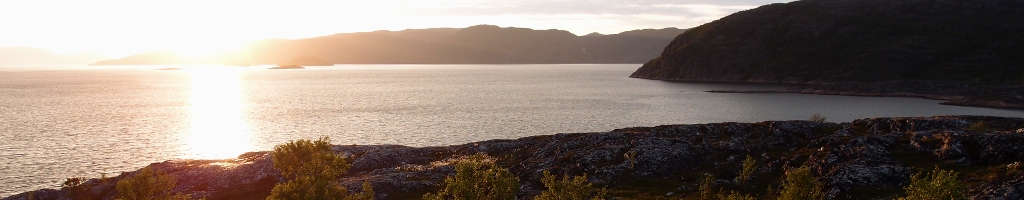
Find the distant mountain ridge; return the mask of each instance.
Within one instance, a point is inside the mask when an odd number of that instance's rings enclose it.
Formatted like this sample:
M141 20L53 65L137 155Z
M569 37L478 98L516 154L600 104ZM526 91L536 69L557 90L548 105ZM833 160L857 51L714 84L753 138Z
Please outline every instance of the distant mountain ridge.
M804 0L787 3L766 5L755 9L739 12L689 30L681 34L665 48L662 54L634 72L630 77L662 80L817 83L852 81L883 81L906 80L991 82L1024 82L1024 0L961 1L957 0L855 0L851 1L829 0Z
M580 36L561 30L538 30L511 27L506 28L490 25L479 25L465 28L414 29L399 31L382 31L340 34L295 40L271 39L255 42L247 46L244 51L210 57L194 61L154 58L148 62L139 62L142 54L121 59L98 62L94 65L141 64L175 64L198 63L245 65L278 64L313 65L349 64L563 64L586 63L642 63L657 55L667 43L684 30L675 28L634 30L612 35L593 34Z
M101 60L109 59L109 57L107 56L95 53L62 54L56 53L46 49L16 46L14 47L0 47L0 65L79 65L91 63Z

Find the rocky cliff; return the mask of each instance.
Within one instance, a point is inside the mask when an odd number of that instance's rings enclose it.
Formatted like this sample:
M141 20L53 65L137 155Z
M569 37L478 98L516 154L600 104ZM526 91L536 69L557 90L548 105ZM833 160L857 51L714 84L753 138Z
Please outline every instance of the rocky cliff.
M574 175L587 174L592 182L609 189L611 195L624 199L665 199L696 198L699 179L705 174L716 175L715 186L764 198L775 197L770 191L778 191L787 169L807 165L825 185L824 189L828 199L889 199L899 195L913 173L938 167L962 172L961 181L969 186L969 195L975 199L1024 199L1024 168L1020 164L1024 157L1024 119L974 116L940 116L931 117L862 119L844 123L820 123L808 121L771 121L756 123L721 123L629 128L599 133L580 133L537 136L511 140L492 140L452 146L419 148L387 145L369 146L334 146L337 152L351 158L352 168L339 182L353 191L358 191L363 180L370 182L378 199L410 199L438 189L444 177L455 173L450 161L466 155L485 153L495 158L498 165L510 169L521 181L520 199L528 199L543 190L540 180L545 169L555 174ZM168 161L151 165L178 177L177 191L210 199L263 199L282 178L272 164L272 158L266 151L243 154L236 159ZM128 172L109 179L93 179L86 182L92 195L101 199L112 199L116 193L114 183L135 172ZM748 154L759 162L751 181L741 186L733 180ZM43 199L60 199L66 194L66 190L48 189L34 192L34 196ZM3 200L24 199L29 194L23 193Z
M1024 78L1024 30L1024 1L1014 0L967 1L953 0L802 0L788 3L766 5L755 9L739 12L692 29L676 37L657 58L649 61L630 76L636 78L695 81L785 82L794 83L855 81L921 80L942 81L1021 82Z

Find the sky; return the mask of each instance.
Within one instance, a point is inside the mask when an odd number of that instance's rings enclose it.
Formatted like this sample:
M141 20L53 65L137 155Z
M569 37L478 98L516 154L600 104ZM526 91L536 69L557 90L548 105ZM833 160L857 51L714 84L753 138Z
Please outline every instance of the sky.
M94 52L116 57L157 50L168 50L197 55L229 50L257 40L272 38L298 39L341 33L447 27L460 28L481 24L538 29L561 29L580 35L592 33L612 34L635 29L676 27L688 28L712 21L732 13L771 3L788 2L788 0L499 0L300 0L278 1L248 0L176 0L172 1L142 0L0 0L0 46L25 46L43 48L66 54L85 52Z

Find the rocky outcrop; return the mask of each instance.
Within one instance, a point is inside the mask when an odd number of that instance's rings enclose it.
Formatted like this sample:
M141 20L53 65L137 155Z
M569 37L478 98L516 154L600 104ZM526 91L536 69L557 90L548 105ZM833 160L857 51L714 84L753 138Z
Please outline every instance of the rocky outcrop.
M792 167L807 166L824 182L827 199L871 199L896 197L909 180L910 174L934 168L955 169L961 173L961 181L969 185L969 195L975 199L1022 199L1024 178L1019 161L1024 160L1024 119L974 116L939 116L931 117L861 119L845 123L819 123L807 121L771 121L755 123L720 123L627 128L598 133L577 133L536 136L510 140L494 140L442 147L411 147L391 145L354 145L334 146L335 151L351 159L351 169L339 182L352 191L361 191L360 184L365 181L371 184L378 199L401 199L418 198L424 193L437 190L444 177L455 173L450 161L468 155L484 153L494 158L498 166L509 168L521 181L520 199L529 199L543 190L540 179L544 170L560 175L588 175L590 181L608 188L616 197L635 198L670 195L676 198L694 195L703 173L717 176L716 186L744 191L763 198L773 197L767 190L778 191L786 171ZM284 180L272 166L272 157L266 152L252 152L227 160L187 160L156 163L150 165L178 176L176 191L210 199L249 199L266 197L274 184ZM135 172L129 172L106 180L92 179L87 182L92 195L111 200L115 192L113 183ZM753 157L759 164L752 180L741 186L733 180L747 155ZM61 199L65 190L38 190L35 196L44 199ZM24 193L4 199L24 199L28 194Z
M738 12L715 21L691 29L675 38L657 58L649 61L630 76L637 78L690 81L784 82L791 83L858 81L862 82L904 80L1005 82L1020 83L1024 68L1024 38L1019 33L1024 32L1024 2L1016 0L969 1L947 0L862 0L852 1L830 0L803 0L787 3L766 5L755 9Z

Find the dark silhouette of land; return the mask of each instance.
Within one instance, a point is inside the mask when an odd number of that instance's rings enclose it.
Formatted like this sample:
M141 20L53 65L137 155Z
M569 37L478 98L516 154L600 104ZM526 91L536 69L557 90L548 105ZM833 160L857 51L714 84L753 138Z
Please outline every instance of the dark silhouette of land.
M693 28L681 34L665 48L663 53L635 71L630 77L676 81L704 81L782 83L808 83L812 85L774 91L717 91L722 92L777 92L871 96L906 96L945 100L947 104L973 106L1024 109L1024 33L1024 1L1008 0L976 1L932 0L909 0L905 1L871 0L846 1L805 0L788 3L767 5L733 14L710 23Z
M694 28L680 35L665 48L663 53L633 73L630 77L665 80L702 81L776 82L798 83L817 82L921 80L938 81L1005 82L1021 83L1024 79L1024 33L1024 1L1014 0L970 1L944 0L909 0L905 1L871 0L845 1L806 0L780 4L772 4L734 14Z
M522 28L505 28L489 25L479 25L466 28L444 28L348 33L296 40L271 39L254 42L246 47L244 51L227 53L193 61L179 60L180 56L149 57L155 53L147 53L114 60L98 62L93 65L200 64L257 65L263 64L317 66L339 64L563 64L586 63L642 63L657 55L669 41L685 30L673 28L634 30L612 35L592 34L578 36L563 30L537 30Z
M109 59L109 57L107 56L95 53L81 53L70 55L64 54L60 54L44 49L29 47L0 47L0 65L79 65L92 63L101 60Z

